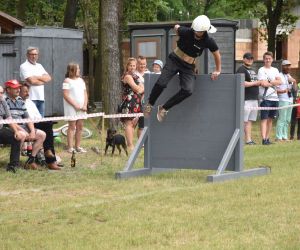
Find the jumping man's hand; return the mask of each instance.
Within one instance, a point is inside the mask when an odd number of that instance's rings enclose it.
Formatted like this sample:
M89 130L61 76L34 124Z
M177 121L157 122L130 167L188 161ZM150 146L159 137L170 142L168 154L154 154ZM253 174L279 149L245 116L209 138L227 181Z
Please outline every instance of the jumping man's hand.
M217 80L219 75L220 75L220 72L218 71L214 71L211 75L211 79L213 80Z

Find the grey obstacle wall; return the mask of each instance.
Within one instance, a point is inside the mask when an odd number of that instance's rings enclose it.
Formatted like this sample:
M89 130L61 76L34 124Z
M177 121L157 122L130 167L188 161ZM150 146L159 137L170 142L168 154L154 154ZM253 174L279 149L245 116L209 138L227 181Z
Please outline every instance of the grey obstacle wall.
M212 81L209 75L198 75L196 79L194 94L179 105L173 107L167 116L166 120L162 123L157 122L156 117L156 112L152 113L151 119L146 119L146 126L151 128L149 133L150 139L150 152L149 163L152 168L181 168L204 169L217 169L228 144L236 128L241 129L243 125L241 123L241 112L243 93L241 86L241 76L223 75L219 81ZM172 95L179 91L179 80L177 76L173 81L158 99L157 104L162 104ZM243 162L242 146L242 140L240 140L240 146L232 156L228 165L228 169L232 170L239 169L242 164L235 164L235 158L238 163ZM149 74L149 83L146 87L146 92L149 93L148 88L153 86L158 77Z
M243 172L243 124L244 102L244 86L241 84L244 80L243 75L222 74L217 81L212 81L209 75L197 75L193 95L178 105L174 106L169 112L165 121L161 123L157 122L156 115L157 105L155 106L150 118L145 120L145 127L142 135L138 142L123 171L116 174L117 178L136 176L142 174L148 174L154 170L167 169L200 169L217 170L217 177L213 176L208 177L208 181L213 181L232 178L243 175L252 175L265 174L269 170L262 168ZM156 104L164 104L167 99L179 91L179 81L178 76L175 76L158 100ZM145 78L145 99L147 99L152 88L159 75L151 74L147 74ZM144 143L144 169L132 170L133 164ZM227 174L223 174L225 170L235 171L233 175Z

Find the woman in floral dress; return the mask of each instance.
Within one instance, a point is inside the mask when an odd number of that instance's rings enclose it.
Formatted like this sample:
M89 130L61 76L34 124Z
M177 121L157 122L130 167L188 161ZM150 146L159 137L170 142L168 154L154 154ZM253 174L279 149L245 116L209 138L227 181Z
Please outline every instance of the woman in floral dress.
M127 62L125 72L122 76L121 81L123 85L122 96L122 103L121 105L122 113L128 114L135 113L139 113L143 112L142 109L142 102L144 91L144 86L142 82L139 78L136 73L136 66L137 62L135 58L129 58ZM127 118L123 118L122 121L125 126L125 135L128 147L131 151L134 147L133 140L134 134L134 130L136 126L138 119L132 117Z

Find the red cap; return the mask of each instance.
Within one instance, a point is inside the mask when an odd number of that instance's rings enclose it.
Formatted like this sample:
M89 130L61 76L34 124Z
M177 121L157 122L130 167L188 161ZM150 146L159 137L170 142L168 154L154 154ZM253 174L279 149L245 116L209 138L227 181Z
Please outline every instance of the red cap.
M5 82L5 86L7 87L14 88L20 88L21 87L21 83L20 85L19 82L15 79L11 79L13 80L7 80L9 81Z

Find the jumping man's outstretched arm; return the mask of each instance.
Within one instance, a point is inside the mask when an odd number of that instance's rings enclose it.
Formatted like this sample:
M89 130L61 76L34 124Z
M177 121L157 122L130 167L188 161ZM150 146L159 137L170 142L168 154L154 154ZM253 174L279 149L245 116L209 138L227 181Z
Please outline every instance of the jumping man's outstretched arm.
M219 50L212 52L215 62L215 67L216 65L215 71L212 73L211 78L213 80L217 80L217 79L221 72L221 56Z

